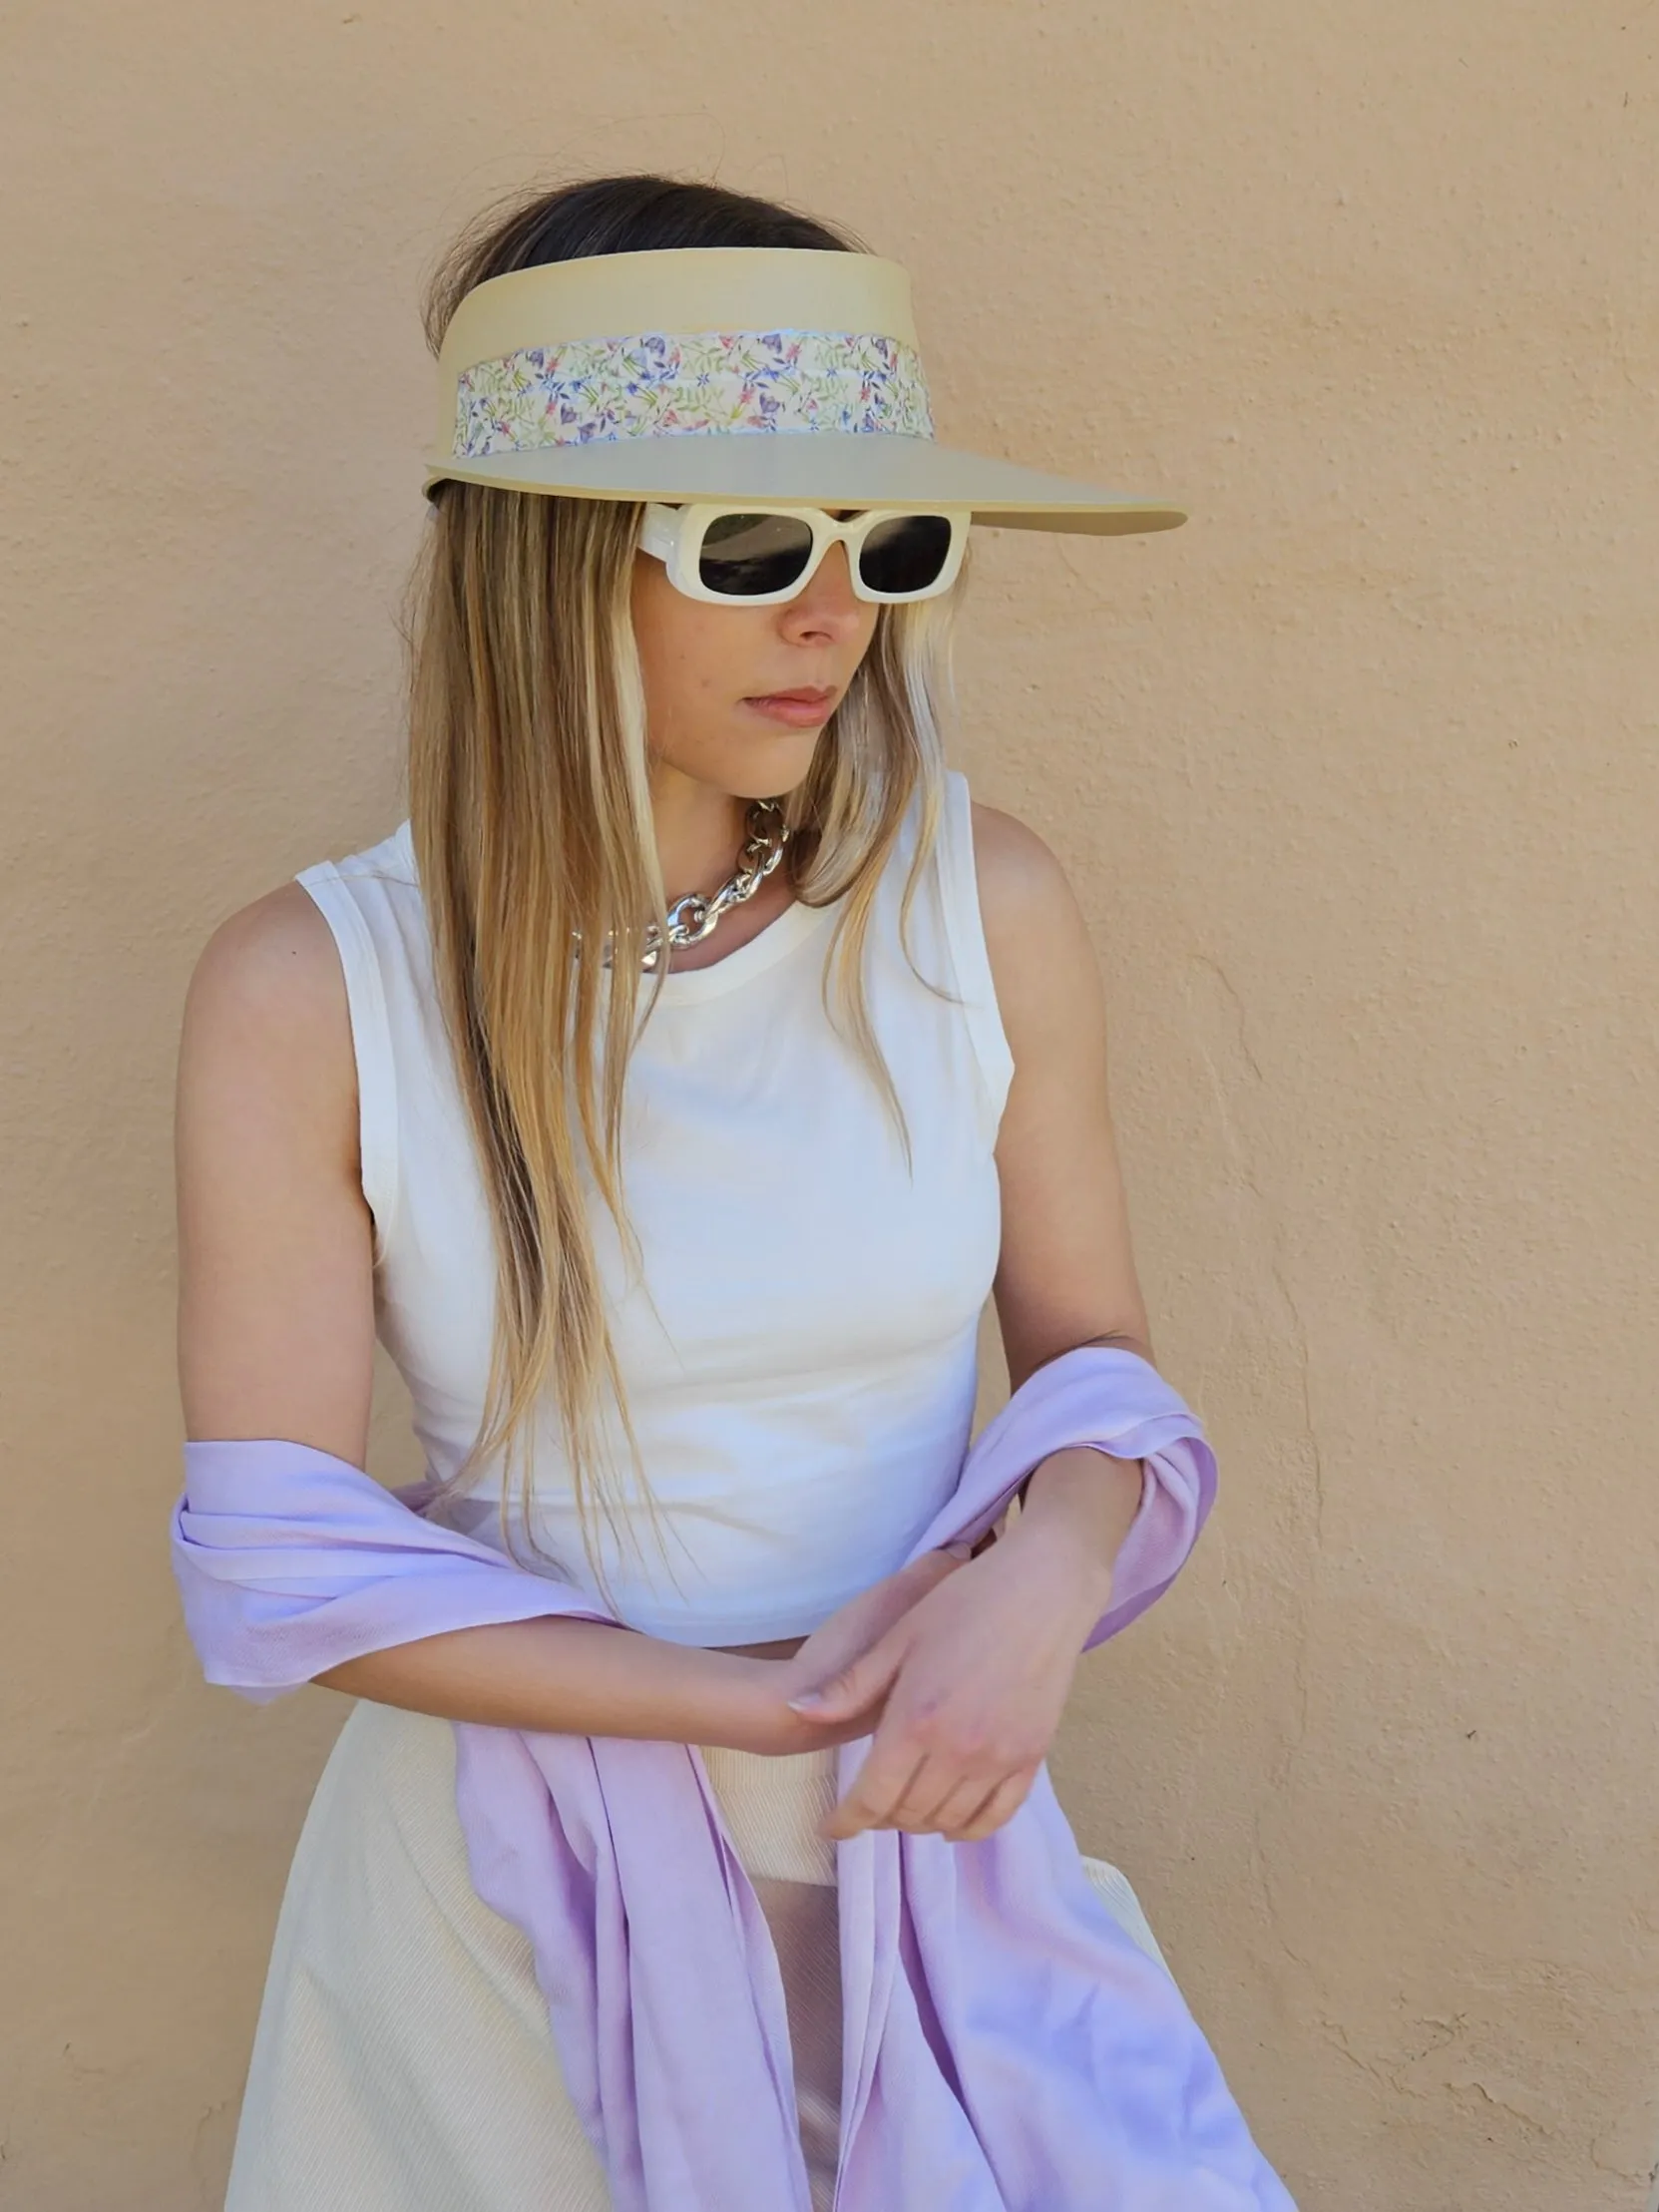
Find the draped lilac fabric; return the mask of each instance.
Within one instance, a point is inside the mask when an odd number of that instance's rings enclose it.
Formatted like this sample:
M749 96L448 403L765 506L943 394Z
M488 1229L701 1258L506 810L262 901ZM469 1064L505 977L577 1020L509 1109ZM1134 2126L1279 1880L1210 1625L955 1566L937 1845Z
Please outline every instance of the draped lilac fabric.
M1178 1988L1120 1927L1093 1890L1044 1767L1020 1810L990 1837L966 1843L884 1829L837 1843L844 2036L838 2212L1296 2212L1291 2196L1263 2158ZM782 1986L770 1934L693 1746L457 1725L457 1806L478 1894L530 1937L568 2089L605 2164L616 2212L810 2212ZM450 1628L551 1615L612 1620L595 1602L412 1511L425 1491L394 1495L334 1456L279 1439L189 1442L172 1547L187 1622L208 1678L262 1702L355 1655ZM1195 1416L1146 1361L1113 1347L1068 1351L1033 1375L968 1451L955 1494L911 1554L985 1533L1025 1476L1054 1451L1077 1444L1146 1463L1142 1502L1115 1564L1111 1601L1082 1648L1117 1632L1170 1586L1214 1502L1216 1465ZM843 1790L869 1750L869 1737L839 1748Z

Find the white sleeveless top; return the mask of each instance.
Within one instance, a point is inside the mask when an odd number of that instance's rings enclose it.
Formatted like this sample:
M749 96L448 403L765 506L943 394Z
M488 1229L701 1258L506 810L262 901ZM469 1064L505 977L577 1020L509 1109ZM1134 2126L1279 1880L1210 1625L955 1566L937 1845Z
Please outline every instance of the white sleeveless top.
M864 964L869 1013L912 1132L913 1174L872 1076L827 1020L820 989L836 906L792 905L755 937L706 969L668 973L629 1061L622 1149L624 1203L643 1250L644 1284L628 1281L616 1228L596 1195L590 1208L619 1360L646 1474L669 1535L665 1552L642 1520L642 1551L622 1549L602 1522L602 1559L621 1617L637 1630L690 1645L735 1644L803 1634L900 1563L952 1489L969 1439L977 1385L977 1329L1000 1254L1000 1193L993 1148L1014 1065L997 1007L978 903L967 779L946 771L940 834L912 907L908 937L920 970L963 1002L935 997L912 973L899 942L897 911L919 820L915 801L878 889ZM379 844L297 875L329 923L343 963L358 1077L362 1186L375 1223L375 1327L406 1382L430 1473L450 1477L480 1430L494 1309L494 1252L484 1192L438 1003L408 820ZM555 1557L544 1568L597 1595L552 1408L534 1426L535 1541ZM503 1545L497 1460L447 1516L486 1542ZM625 1450L618 1451L616 1480L632 1487Z

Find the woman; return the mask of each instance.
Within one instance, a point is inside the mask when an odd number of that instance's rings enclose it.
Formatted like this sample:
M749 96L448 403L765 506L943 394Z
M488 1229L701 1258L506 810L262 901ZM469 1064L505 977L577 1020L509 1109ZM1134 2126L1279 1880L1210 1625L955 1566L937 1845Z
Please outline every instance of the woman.
M962 2175L899 2180L909 2113L889 2062L882 2154L853 2152L842 2087L858 2072L842 2007L854 1842L881 1830L966 1847L1027 1832L1077 1656L1106 1611L1153 1504L1152 1460L1079 1445L1048 1451L978 1543L916 1548L954 1494L970 1432L980 1310L992 1292L1016 1389L1094 1346L1143 1371L1151 1357L1108 1118L1101 995L1080 911L1049 850L1016 819L975 804L941 756L946 631L973 514L1037 528L1156 529L1180 514L935 446L901 271L788 210L700 185L622 177L533 198L463 239L432 292L441 424L413 646L409 819L377 846L309 869L221 925L192 979L180 1065L181 1372L192 1469L180 1555L199 1642L221 1653L277 1591L289 1656L218 1680L322 1683L357 1699L316 1792L285 1893L236 2142L230 2212L509 2212L733 2203L750 2165L696 2130L739 2046L712 1982L652 2010L651 1957L701 1930L642 1933L696 1845L691 1828L642 1837L662 1858L623 1898L639 1976L619 1993L600 1972L575 2028L573 1929L650 1822L619 1753L689 1746L741 1869L713 1877L765 1916L740 1939L761 2013L780 1969L801 2166L754 2201L835 2202L1078 2207L1038 2135L1030 2184L974 2141L978 2059L912 2038L961 2135ZM1287 2205L1217 2081L1205 2076L1219 2133L1173 2115L1143 2192L1132 2147L1089 2204ZM353 1512L409 1526L373 1593L465 1559L519 1599L332 1634ZM377 1333L407 1379L432 1482L403 1506L360 1488ZM205 1612L210 1479L227 1467L268 1487L224 1519L231 1628ZM1134 1943L1110 1930L1141 2003L1178 2004L1126 1883L1086 1862ZM486 1834L482 1773L508 1744L541 1746L536 1813ZM546 1816L567 1855L525 1872ZM1041 1897L1081 1865L1067 1835ZM535 1917L562 1882L560 1939Z

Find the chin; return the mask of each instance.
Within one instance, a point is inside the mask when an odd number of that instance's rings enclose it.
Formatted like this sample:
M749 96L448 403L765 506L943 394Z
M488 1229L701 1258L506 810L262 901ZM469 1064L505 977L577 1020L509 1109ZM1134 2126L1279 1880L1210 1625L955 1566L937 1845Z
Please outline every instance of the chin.
M781 725L758 736L751 720L748 727L698 741L684 741L654 753L654 757L689 780L736 799L782 798L807 778L828 725L794 731Z
M780 732L778 737L757 747L752 741L732 749L709 777L732 795L743 799L782 797L805 780L814 762L820 732Z

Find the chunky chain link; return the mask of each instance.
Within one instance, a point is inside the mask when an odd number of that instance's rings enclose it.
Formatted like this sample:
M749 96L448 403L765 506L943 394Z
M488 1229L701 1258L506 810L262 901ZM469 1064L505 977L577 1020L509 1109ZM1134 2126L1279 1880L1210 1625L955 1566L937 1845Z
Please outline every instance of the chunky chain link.
M664 945L681 946L698 943L708 936L726 912L751 898L780 862L790 834L777 799L751 800L746 815L747 834L733 876L713 894L687 893L668 907L666 931L654 921L647 925L640 963L641 973L655 972ZM608 934L601 957L607 969L613 964L614 943ZM581 932L573 931L573 938L580 949Z

